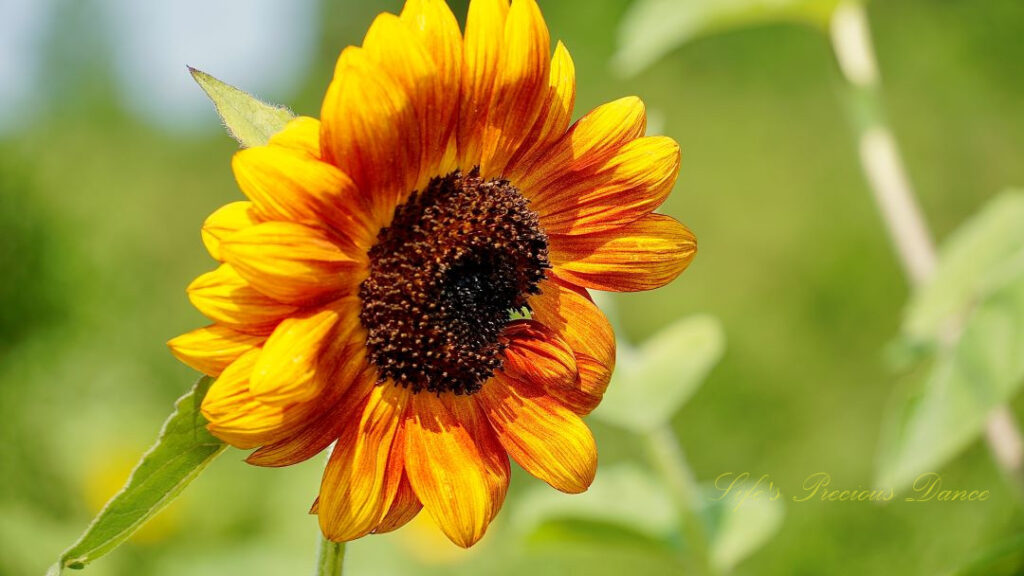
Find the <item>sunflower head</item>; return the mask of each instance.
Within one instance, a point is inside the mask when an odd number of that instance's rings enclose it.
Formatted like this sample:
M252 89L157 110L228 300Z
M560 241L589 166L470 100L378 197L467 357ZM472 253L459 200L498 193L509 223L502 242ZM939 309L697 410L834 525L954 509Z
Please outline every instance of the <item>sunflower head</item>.
M220 266L191 283L188 297L214 323L171 340L172 351L184 362L216 378L201 406L211 432L239 449L255 449L247 461L260 466L285 466L306 460L334 444L314 508L325 536L340 541L397 529L425 509L454 543L467 547L480 539L502 505L510 477L510 459L560 491L583 492L596 472L596 445L582 418L599 404L614 365L615 345L610 324L589 297L588 290L637 291L663 286L682 272L696 252L695 237L673 218L653 213L671 191L679 169L678 145L667 137L645 137L645 114L641 101L628 97L596 108L571 125L576 76L569 53L560 42L551 54L549 34L535 0L471 0L464 32L443 0L408 0L400 15L382 14L373 22L361 46L342 51L318 119L297 117L265 145L236 153L233 173L247 199L216 210L203 225L203 241Z

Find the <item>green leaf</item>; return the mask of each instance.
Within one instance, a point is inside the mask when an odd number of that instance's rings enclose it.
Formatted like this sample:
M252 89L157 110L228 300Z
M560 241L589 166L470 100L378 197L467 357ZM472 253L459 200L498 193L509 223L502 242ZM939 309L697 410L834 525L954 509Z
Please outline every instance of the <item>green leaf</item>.
M721 572L728 572L768 542L778 531L782 524L785 510L781 494L764 479L757 480L745 479L730 485L728 492L723 492L721 487L710 487L704 490L704 500L709 503L700 514L707 522L710 560L715 569Z
M245 92L223 82L201 71L188 67L191 75L213 102L229 133L244 147L266 145L271 136L282 130L295 116L289 109L264 103Z
M205 429L206 421L197 410L212 381L209 377L202 377L190 391L176 401L175 411L165 423L155 444L143 456L121 491L112 498L100 512L77 542L62 554L57 562L47 572L48 576L57 576L63 573L64 568L79 569L120 545L145 522L174 500L182 491L227 446Z
M583 526L603 526L608 529L593 533L625 530L651 540L666 540L676 530L679 521L673 501L662 484L645 470L631 464L616 464L602 469L587 492L569 497L541 485L523 495L519 500L513 516L513 524L523 533L535 536L542 533L546 539L569 537L569 533L579 532L568 528Z
M912 341L926 341L938 339L944 327L966 313L978 301L1024 271L1024 193L1010 191L1002 194L991 201L977 214L960 227L943 245L936 270L929 283L914 294L906 312L903 324L903 334Z
M636 0L625 15L619 29L618 49L613 59L613 65L621 74L630 75L639 73L673 50L699 37L745 27L780 21L806 23L824 28L839 0Z
M724 352L725 342L724 332L719 321L712 316L698 315L677 321L652 337L635 351L623 350L604 400L593 415L608 422L641 433L646 433L666 424L694 393Z
M973 310L967 319L961 336L951 348L939 352L919 394L909 397L891 415L883 432L877 479L878 487L900 490L911 484L921 473L935 471L978 437L991 410L1009 401L1024 382L1024 273L989 296Z

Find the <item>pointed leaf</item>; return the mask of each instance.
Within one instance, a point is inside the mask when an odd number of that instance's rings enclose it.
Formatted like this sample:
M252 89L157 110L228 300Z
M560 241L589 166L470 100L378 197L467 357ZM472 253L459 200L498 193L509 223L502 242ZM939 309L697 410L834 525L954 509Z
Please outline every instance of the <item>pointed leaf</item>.
M294 118L294 114L286 108L264 103L245 92L223 82L201 71L189 67L190 72L195 80L211 99L230 134L245 148L266 145L271 136L282 130L289 121Z
M956 344L950 349L939 352L919 394L906 399L899 410L893 412L883 434L876 486L899 490L911 484L920 473L936 470L976 439L983 431L987 417L993 409L1009 401L1024 383L1024 273L1016 280L990 296L972 311Z
M930 281L913 295L904 318L903 334L912 341L936 340L948 321L955 321L989 293L1000 288L1008 277L1013 277L1024 271L1024 193L1011 191L1002 194L986 204L982 210L957 229L942 246L938 266Z
M199 380L193 388L176 402L175 411L165 423L155 444L146 452L120 492L113 497L100 512L77 542L62 554L57 563L48 570L48 576L59 576L65 568L79 569L120 545L146 521L161 510L179 495L182 491L227 446L205 429L206 421L198 411L198 406L212 381L208 376Z
M725 345L724 331L716 317L699 315L677 321L652 337L634 351L624 350L619 359L613 379L600 406L595 410L594 415L610 423L641 433L648 432L666 424L694 393L723 354Z

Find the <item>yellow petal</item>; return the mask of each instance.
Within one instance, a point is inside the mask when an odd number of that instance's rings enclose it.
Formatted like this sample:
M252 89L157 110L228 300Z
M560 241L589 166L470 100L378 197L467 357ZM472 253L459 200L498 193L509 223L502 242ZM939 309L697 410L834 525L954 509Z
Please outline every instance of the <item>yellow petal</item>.
M229 365L245 353L258 347L265 341L265 337L243 333L219 324L213 324L179 336L169 341L168 345L175 356L185 364L209 376L217 376Z
M521 164L508 175L528 197L532 198L535 193L569 185L576 180L573 174L604 162L626 143L643 135L646 128L646 117L643 102L635 97L626 97L597 107L581 118L556 142L552 145L531 165Z
M321 140L325 159L337 166L353 180L362 193L372 200L373 221L385 224L389 221L395 206L405 195L412 191L420 173L422 137L414 99L404 85L372 60L362 49L350 47L345 49L339 59L334 78L329 87L322 106Z
M597 458L596 445L589 429L579 416L545 393L542 388L524 381L511 379L499 373L475 395L493 427L499 440L510 456L528 472L562 492L577 493L587 490L596 472Z
M540 108L540 113L529 133L523 140L518 150L510 161L506 170L510 174L517 174L518 167L523 165L530 166L555 142L563 136L569 127L576 97L574 64L566 47L559 41L552 58L547 90Z
M333 358L324 358L327 347L327 338L333 335L339 320L339 312L333 307L327 307L283 320L267 340L256 364L250 382L250 391L259 401L274 405L282 405L309 400L319 392L315 384L315 374L318 369L329 369L326 365Z
M410 394L407 389L388 385L375 387L371 392L360 417L344 430L336 445L324 474L321 486L318 514L321 528L326 537L334 541L348 541L369 533L382 522L394 501L402 477L403 463L403 439L401 431L403 416Z
M407 477L404 474L391 507L381 522L372 532L377 533L385 533L393 531L403 526L414 518L423 507L412 488Z
M622 292L649 290L663 286L677 277L689 264L696 253L696 238L686 227L670 217L658 214L651 214L626 226L592 234L572 236L550 236L550 257L558 275L575 284L593 289Z
M201 232L202 240L209 253L214 259L224 262L220 251L220 243L222 238L241 229L257 224L259 221L251 202L239 201L227 204L218 209L209 216L204 223Z
M305 153L315 158L321 158L320 145L320 121L314 118L303 116L299 116L290 121L283 130L271 136L268 143L273 146L288 148Z
M239 331L259 335L268 335L280 321L296 311L296 307L284 304L272 299L257 291L228 264L223 264L215 270L200 276L190 284L187 290L190 301L203 314L212 320Z
M463 47L462 83L458 131L458 162L460 166L469 167L479 164L484 130L498 75L506 20L509 10L509 0L471 0L467 15Z
M341 297L350 292L362 281L366 266L342 250L338 243L323 231L293 222L266 222L231 234L222 241L221 250L226 262L232 265L238 273L257 290L281 302L298 305L314 305L325 300Z
M212 385L203 401L201 410L208 423L207 427L211 433L233 446L242 449L249 449L279 441L297 432L320 408L316 401L282 407L266 405L254 399L249 392L249 379L259 353L257 349L245 354L225 369Z
M626 225L652 212L667 198L678 176L680 159L678 143L668 137L648 137L635 139L619 148L612 157L598 166L575 173L576 179L567 178L568 186L564 187L535 190L531 202L531 208L540 214L542 227L549 234L588 234Z
M351 179L334 166L296 150L277 146L260 146L241 150L233 156L232 167L240 187L250 200L259 221L294 221L314 227L327 227L338 237L358 246L372 246L373 235L362 215L359 193Z
M483 177L496 177L502 174L510 158L525 141L538 117L547 96L550 71L550 37L536 0L513 0L505 22L504 38L494 90L483 137L480 165Z
M503 503L509 479L508 460L472 398L447 394L437 396L427 393L413 394L406 426L406 472L417 497L450 540L461 547L469 547L480 539Z

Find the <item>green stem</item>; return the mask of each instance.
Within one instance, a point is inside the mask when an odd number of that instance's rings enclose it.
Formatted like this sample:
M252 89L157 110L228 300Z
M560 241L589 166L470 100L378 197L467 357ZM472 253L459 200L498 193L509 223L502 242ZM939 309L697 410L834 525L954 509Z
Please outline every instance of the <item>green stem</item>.
M345 553L345 542L333 542L322 536L321 536L318 548L316 568L315 576L341 576L343 572L343 565Z
M684 451L673 430L668 425L663 425L650 432L645 438L650 459L653 465L659 472L669 488L678 508L683 514L683 527L686 549L693 573L710 575L716 573L709 557L709 544L703 522L698 513L701 503L698 486L694 475L687 462Z
M865 8L861 0L842 0L836 8L830 24L832 46L845 80L843 85L850 124L856 134L862 168L911 287L916 288L927 282L935 269L937 258L935 246L903 163L895 137L886 117L881 95L881 84ZM1024 439L1011 411L1004 404L991 412L986 425L986 439L996 464L1019 497L1024 498ZM942 337L944 346L955 346L961 327L954 324L948 326Z

